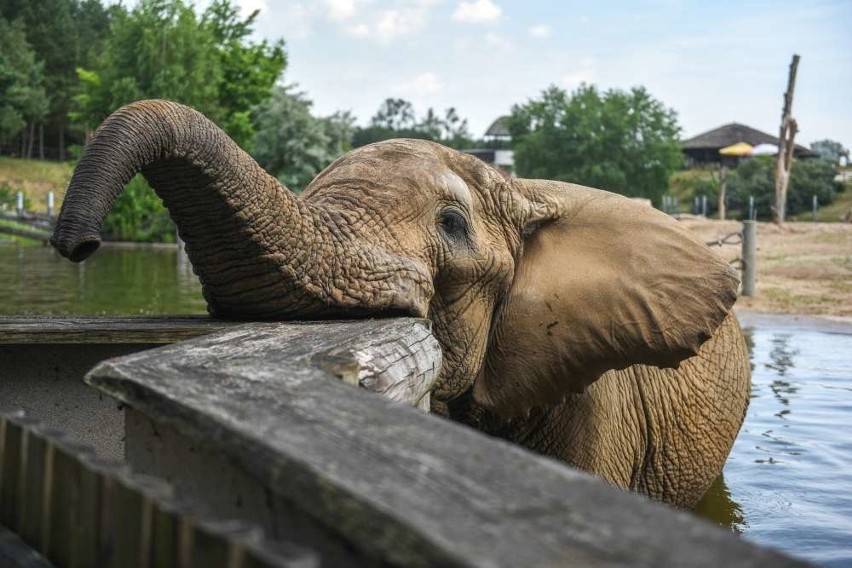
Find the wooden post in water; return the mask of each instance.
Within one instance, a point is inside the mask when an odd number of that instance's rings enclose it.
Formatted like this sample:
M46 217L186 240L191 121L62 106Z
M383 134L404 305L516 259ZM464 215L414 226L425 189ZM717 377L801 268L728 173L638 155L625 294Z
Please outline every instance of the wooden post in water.
M742 288L741 295L746 296L750 296L754 295L755 289L757 266L756 268L756 233L757 223L753 220L743 220L742 237Z

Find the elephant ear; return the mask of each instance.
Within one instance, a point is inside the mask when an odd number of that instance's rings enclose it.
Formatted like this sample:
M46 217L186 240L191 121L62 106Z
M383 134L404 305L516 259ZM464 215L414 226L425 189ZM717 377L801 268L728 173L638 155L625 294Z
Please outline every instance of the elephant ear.
M495 318L485 364L474 385L474 401L505 418L526 414L532 407L554 405L569 393L580 392L609 369L621 369L638 363L662 367L677 367L681 361L695 354L725 318L736 298L738 283L736 272L679 222L645 204L612 193L559 182L515 180L516 187L530 203L532 232L528 227L512 285Z

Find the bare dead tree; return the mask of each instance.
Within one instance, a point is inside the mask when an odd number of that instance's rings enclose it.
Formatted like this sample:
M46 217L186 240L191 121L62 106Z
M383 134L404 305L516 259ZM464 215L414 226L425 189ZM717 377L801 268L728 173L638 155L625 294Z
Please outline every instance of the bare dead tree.
M784 95L784 102L780 130L775 180L775 204L773 210L773 221L778 224L783 224L785 219L787 192L795 145L794 141L798 128L796 120L792 118L791 113L797 68L800 56L794 53L789 70L787 90Z
M718 208L719 220L726 220L726 200L727 186L728 178L727 180L728 168L724 165L720 164L719 171L718 194Z

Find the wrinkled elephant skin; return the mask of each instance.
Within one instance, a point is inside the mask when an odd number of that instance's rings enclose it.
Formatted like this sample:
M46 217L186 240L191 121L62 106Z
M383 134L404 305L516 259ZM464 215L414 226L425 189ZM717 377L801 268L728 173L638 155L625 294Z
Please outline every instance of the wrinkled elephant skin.
M693 505L719 473L742 422L748 401L750 374L743 335L731 312L738 284L734 271L673 219L645 205L608 192L554 181L509 179L476 158L424 140L390 140L354 150L327 167L299 197L282 186L204 116L186 106L164 101L141 101L119 109L100 127L75 171L51 243L70 260L82 261L98 248L102 221L125 184L140 171L165 203L184 240L212 316L236 319L276 319L408 315L430 318L445 361L431 400L435 411L591 471L613 483L683 507Z

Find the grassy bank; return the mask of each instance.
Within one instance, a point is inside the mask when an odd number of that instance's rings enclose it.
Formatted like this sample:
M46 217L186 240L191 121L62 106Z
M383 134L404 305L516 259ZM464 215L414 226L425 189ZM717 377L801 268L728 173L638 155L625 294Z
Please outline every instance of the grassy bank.
M0 157L0 187L5 186L14 192L21 191L27 196L31 210L42 212L46 210L48 192L53 191L55 198L55 211L61 206L62 200L73 171L73 166L68 162L57 162Z

